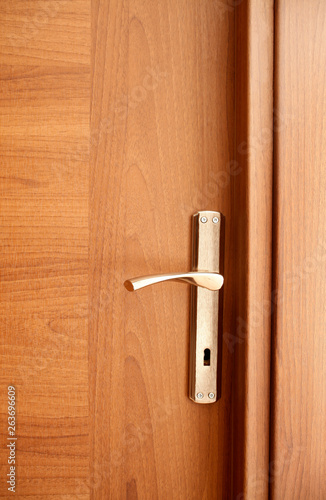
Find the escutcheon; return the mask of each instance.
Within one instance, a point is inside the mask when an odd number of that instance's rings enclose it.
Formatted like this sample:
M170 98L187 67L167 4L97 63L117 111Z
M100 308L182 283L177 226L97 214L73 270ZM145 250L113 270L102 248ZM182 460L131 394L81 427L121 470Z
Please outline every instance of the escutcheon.
M222 348L223 295L223 288L213 292L203 288L191 287L190 345L189 395L194 402L203 404L212 403L218 400L221 394ZM192 271L196 272L209 271L223 275L224 245L224 217L220 212L206 211L200 211L193 216L193 238L192 261Z

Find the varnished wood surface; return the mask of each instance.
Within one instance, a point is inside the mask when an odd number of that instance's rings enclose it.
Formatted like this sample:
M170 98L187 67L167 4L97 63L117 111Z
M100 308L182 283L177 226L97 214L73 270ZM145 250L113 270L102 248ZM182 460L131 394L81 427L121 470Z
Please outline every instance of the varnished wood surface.
M326 153L325 119L326 113L326 81L324 69L326 65L326 3L317 0L297 2L278 0L276 4L276 106L286 122L275 133L275 165L276 177L275 222L275 246L274 250L275 270L274 293L275 313L273 355L272 455L273 475L270 486L272 499L289 498L322 500L326 494L326 456L325 452L326 434L326 337L325 333L326 231L325 215L326 209L326 173L325 169Z
M41 499L132 498L230 498L231 460L231 352L223 351L223 399L216 405L201 407L187 400L189 325L189 288L171 284L129 296L123 287L124 279L138 273L189 270L191 258L190 216L199 209L219 209L230 219L234 117L234 9L225 3L149 1L110 2L54 1L44 2L1 2L1 244L1 423L5 422L7 385L17 386L17 497ZM232 264L231 224L227 226L226 246L225 328L231 330ZM6 498L6 427L1 426L1 496Z
M1 147L0 187L1 261L0 318L1 332L0 363L0 406L1 436L0 497L5 498L61 499L70 500L89 498L89 484L88 320L88 245L90 54L90 10L88 2L49 1L42 3L33 0L26 2L0 2L1 83L0 118ZM17 402L17 485L15 494L7 491L7 385L16 386Z
M234 9L220 2L190 0L173 2L167 1L134 0L125 2L93 2L92 21L93 57L91 143L90 230L90 383L91 405L91 499L222 499L230 498L230 466L231 353L224 348L222 400L215 405L197 405L188 399L189 287L178 284L163 284L131 294L123 288L124 280L132 276L189 269L191 261L191 215L199 209L218 209L226 215L225 328L230 332L232 300L231 182L230 167L234 144Z
M270 302L272 261L272 203L273 181L273 1L250 0L239 4L237 11L236 24L237 43L236 48L236 161L241 172L234 180L233 212L234 236L236 252L234 259L236 266L234 289L235 295L232 330L224 340L234 352L233 425L233 498L238 500L268 499L269 470L270 354L271 320Z

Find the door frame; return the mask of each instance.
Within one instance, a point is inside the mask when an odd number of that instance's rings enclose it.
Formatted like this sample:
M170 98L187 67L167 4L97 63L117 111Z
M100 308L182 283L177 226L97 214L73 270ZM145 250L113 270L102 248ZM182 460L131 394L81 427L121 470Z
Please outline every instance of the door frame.
M234 318L233 336L223 342L234 350L233 407L232 427L233 431L232 490L231 499L254 498L267 499L270 481L269 470L270 382L271 329L272 251L273 177L273 125L275 117L273 106L274 15L274 1L249 0L237 3L235 19L236 46L235 95L236 103L235 158L242 174L233 179L233 219L234 256L236 271Z

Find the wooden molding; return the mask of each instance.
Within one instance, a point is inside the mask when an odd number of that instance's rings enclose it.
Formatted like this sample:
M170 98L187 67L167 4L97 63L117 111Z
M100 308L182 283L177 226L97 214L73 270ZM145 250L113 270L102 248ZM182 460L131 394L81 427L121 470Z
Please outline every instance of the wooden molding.
M233 427L233 491L231 497L235 499L267 499L269 482L269 440L271 316L270 305L272 265L272 206L273 170L273 1L249 0L238 5L236 13L236 112L235 157L241 174L234 177L233 191L234 254L237 270L236 274L233 334L225 341L234 352Z
M326 81L325 75L326 53L325 33L326 3L314 0L307 2L289 2L277 0L275 13L275 103L280 117L275 126L274 176L275 194L274 202L273 283L273 299L275 311L273 315L271 436L271 462L273 466L270 488L270 499L291 498L301 499L310 498L316 500L325 498L326 441L325 408L326 397L325 384L325 364L326 342L325 331L326 225L325 221L326 151L325 125L326 103L325 99Z

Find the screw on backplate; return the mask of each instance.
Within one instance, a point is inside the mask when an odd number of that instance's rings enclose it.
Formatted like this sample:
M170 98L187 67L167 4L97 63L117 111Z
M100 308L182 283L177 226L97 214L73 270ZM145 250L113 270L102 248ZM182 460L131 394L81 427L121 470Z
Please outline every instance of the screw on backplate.
M208 395L208 396L210 399L214 399L215 395L213 392L210 392Z
M202 223L206 223L208 219L207 218L206 216L202 216L200 220Z
M198 399L202 399L204 397L203 393L199 392L199 394L198 392L196 396L197 398Z
M213 220L213 223L217 224L219 221L218 217L213 217L212 222Z

